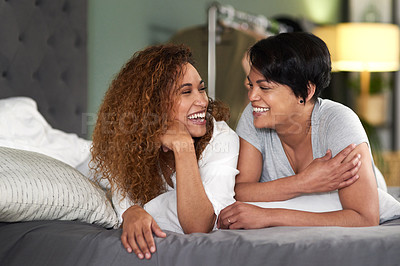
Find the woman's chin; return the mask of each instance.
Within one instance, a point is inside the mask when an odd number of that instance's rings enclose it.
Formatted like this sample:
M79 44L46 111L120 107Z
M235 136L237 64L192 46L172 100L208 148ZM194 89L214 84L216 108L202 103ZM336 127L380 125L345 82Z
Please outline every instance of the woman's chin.
M264 121L259 121L255 120L253 124L254 124L254 127L259 129L266 128L272 128L272 126L268 123L262 122Z
M254 121L254 123L253 123L255 128L264 128L264 127L263 123L261 123L258 121Z
M204 136L206 133L206 127L194 126L196 127L192 127L188 128L188 130L190 134L193 138L196 138Z

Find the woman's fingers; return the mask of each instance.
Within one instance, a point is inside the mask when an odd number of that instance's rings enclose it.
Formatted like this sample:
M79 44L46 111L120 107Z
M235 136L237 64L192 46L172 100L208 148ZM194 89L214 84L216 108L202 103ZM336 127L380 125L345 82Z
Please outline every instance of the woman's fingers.
M338 174L341 174L343 177L345 174L352 173L352 175L347 177L348 178L355 175L358 172L360 164L359 166L359 164L361 161L361 156L360 154L356 154L350 161L346 162L340 163L338 170Z
M231 214L225 218L222 222L230 229L252 229L270 227L268 216L267 209L262 208L249 204L241 202L237 202L237 203Z
M353 182L346 182L351 184L356 181L354 178L358 172L361 166L361 156L360 154L356 154L351 161L347 162L342 164L342 174L341 179L342 177L342 182L349 180L350 181L349 179L351 179Z
M123 232L121 236L121 241L124 247L127 251L129 253L131 253L133 250L129 243L127 235L129 235L125 232Z
M147 253L146 251L142 249L142 250L145 254L145 256L147 259L151 258L151 256L150 252L153 253L154 253L156 249L155 246L153 235L151 229L145 229L143 232Z
M312 161L309 166L305 169L304 173L306 186L305 192L307 193L331 191L343 188L352 184L359 179L358 172L360 168L361 156L360 154L352 154L356 146L355 144L351 144L341 151L335 157L331 158L332 153L328 149L325 156L319 158Z
M232 218L234 214L234 209L239 203L237 200L236 202L228 206L222 210L221 211L218 217L217 226L217 228L224 229L228 229L229 227L232 223Z
M232 223L229 227L229 229L233 230L238 229L242 229L243 227L243 226L239 221L237 222Z
M142 252L143 253L138 255L138 256L141 260L143 257L143 254L146 259L150 259L151 257L150 249L147 241L145 240L147 240L144 235L147 233L146 229L143 231L141 230L136 233L135 235L136 239L136 243L137 243L139 247ZM140 256L141 254L142 256ZM151 237L152 239L152 236Z
M139 259L143 259L144 257L143 253L142 252L138 246L135 239L135 235L132 233L128 234L127 232L123 232L121 236L121 241L124 247L127 251L129 253L134 252Z
M163 238L166 237L166 233L161 230L161 229L155 221L153 221L152 225L152 229L156 236L159 237Z
M228 229L231 224L233 223L233 218L231 217L226 218L220 219L220 223L218 228L223 229Z
M222 229L227 229L229 227L229 223L226 221L228 221L227 218L222 218L222 217L218 219L217 228Z
M338 185L338 189L340 189L348 186L352 184L358 180L359 176L358 174L357 174L361 166L362 162L360 161L358 161L356 166L352 165L352 167L350 170L343 174L343 181Z
M360 175L355 175L350 178L342 182L338 185L338 189L341 189L345 187L349 186L358 180L359 176Z
M346 163L347 165L345 169L346 172L350 172L350 174L355 175L358 171L360 169L361 163L361 156L360 154L356 154L351 161Z
M135 239L131 239L130 244L134 253L136 254L139 259L143 259L144 257L143 253L142 252L136 243Z
M334 160L339 162L339 163L343 162L348 155L355 149L356 145L355 144L351 144L349 145L337 154L334 158Z
M142 228L142 230L138 230L137 233L133 233L129 235L125 232L122 233L121 238L122 243L125 248L129 253L134 252L140 260L144 258L149 259L151 258L151 253L155 253L156 249L152 228ZM154 233L159 237L166 237L166 235L156 224L154 228Z
M360 160L356 163L358 164L349 171L351 176L353 176L357 174L361 167L362 161Z
M128 252L133 252L137 255L140 260L144 258L149 259L151 258L151 253L155 253L156 249L153 233L154 232L156 236L161 237L166 237L166 235L160 228L152 217L142 208L138 206L134 205L127 209L123 214L123 220L124 220L122 225L123 231L121 235L121 240L123 245Z
M319 158L322 160L327 160L331 159L332 155L332 153L330 149L328 149L326 153L323 157Z

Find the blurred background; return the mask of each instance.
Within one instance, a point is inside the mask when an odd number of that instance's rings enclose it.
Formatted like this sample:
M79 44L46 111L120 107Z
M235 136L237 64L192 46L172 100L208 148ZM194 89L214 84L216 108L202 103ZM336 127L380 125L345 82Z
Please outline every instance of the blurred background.
M189 37L198 38L193 42L207 40L208 9L214 2L207 0L118 0L114 1L102 0L88 0L88 77L89 93L88 112L96 112L103 96L112 78L119 70L124 62L130 58L134 52L142 49L149 45L167 42L173 40L188 43L195 50L194 43L184 35L189 31L203 27L204 31L195 32ZM252 0L248 1L230 0L223 0L218 2L223 5L229 5L238 11L242 11L251 14L264 16L269 19L277 17L286 18L306 24L320 23L325 24L336 23L344 20L347 15L347 1L335 0ZM195 57L199 61L197 66L203 79L207 79L207 68L203 65L207 63L207 45L204 54ZM244 55L244 50L254 42L256 38L247 38L241 49L234 51L240 58ZM217 56L217 62L229 67L224 61L228 58L219 58L219 52ZM237 39L232 36L231 43L227 44L228 49L232 47ZM240 84L236 84L234 88L242 87L244 81L240 80ZM237 112L231 119L237 121ZM236 67L241 68L239 60ZM233 121L231 127L235 126Z
M226 101L231 107L230 127L235 128L239 116L246 103L246 91L243 83L245 75L241 64L241 60L245 50L261 36L279 32L279 26L286 26L288 31L308 31L312 32L322 26L336 26L342 23L351 23L398 24L400 15L398 0L250 0L221 0L217 2L206 0L88 0L88 97L87 122L89 137L95 123L95 114L110 83L114 76L133 53L150 45L168 42L183 42L192 47L197 63L197 67L202 77L207 81L209 75L207 66L208 58L207 50L209 9L217 4L230 8L225 15L217 16L216 41L216 68L215 97ZM386 177L394 179L388 183L400 186L400 157L398 151L400 147L400 124L398 72L396 68L391 70L368 71L368 97L376 100L362 101L369 113L364 115L359 107L360 103L362 71L358 70L351 71L347 70L334 72L331 86L324 92L323 97L338 101L352 108L362 117L364 125L371 140L375 158ZM262 34L254 29L250 31L227 26L226 18L229 14L229 10L255 16L261 16L272 24L268 31ZM368 37L372 40L380 37L371 32ZM382 47L372 53L378 54L386 48ZM399 50L397 37L396 49ZM373 95L379 95L377 101Z

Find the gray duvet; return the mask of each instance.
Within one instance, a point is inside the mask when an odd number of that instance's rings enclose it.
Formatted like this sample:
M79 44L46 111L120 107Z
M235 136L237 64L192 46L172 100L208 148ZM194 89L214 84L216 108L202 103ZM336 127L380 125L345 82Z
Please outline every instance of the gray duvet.
M168 232L166 239L156 238L157 251L150 260L140 260L133 254L127 253L121 244L120 239L121 229L107 229L94 225L70 221L40 221L16 223L0 223L0 265L120 265L274 265L396 265L400 265L400 218L379 226L359 228L327 227L278 227L254 230L221 230L206 234L199 233L188 235L184 235Z

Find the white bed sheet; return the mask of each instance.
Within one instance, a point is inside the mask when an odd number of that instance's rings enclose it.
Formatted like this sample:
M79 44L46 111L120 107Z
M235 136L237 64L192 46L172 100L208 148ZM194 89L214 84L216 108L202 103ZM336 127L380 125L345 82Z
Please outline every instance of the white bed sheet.
M51 126L38 111L36 102L32 99L27 97L11 97L4 99L0 99L0 146L37 152L50 156L66 163L73 167L77 167L83 163L88 161L90 154L91 141L84 139L73 133L68 133L52 128Z

